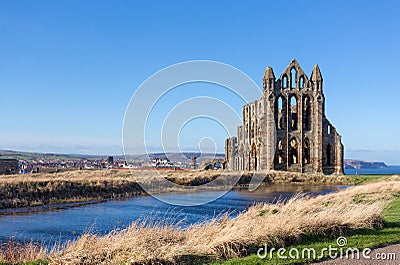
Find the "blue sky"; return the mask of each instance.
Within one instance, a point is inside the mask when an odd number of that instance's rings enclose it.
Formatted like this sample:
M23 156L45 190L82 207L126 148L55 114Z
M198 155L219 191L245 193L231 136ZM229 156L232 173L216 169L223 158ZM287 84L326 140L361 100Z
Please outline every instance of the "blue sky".
M224 62L242 70L260 85L265 67L270 64L278 76L295 56L305 72L310 74L315 63L319 63L324 79L324 90L326 98L326 114L343 137L346 158L386 161L391 164L400 164L400 145L397 134L400 130L397 114L400 90L398 81L400 54L400 1L262 1L256 2L214 1L0 1L0 99L1 113L0 148L46 152L121 154L121 137L124 112L135 89L153 73L172 64L189 60L204 59ZM195 146L203 131L213 131L214 125L198 119L199 124L191 124L184 130L189 135L182 139L182 146L188 150ZM223 89L211 89L198 86L195 91L228 100ZM189 85L177 98L184 99L194 94ZM232 98L229 103L236 109L242 108L240 100ZM216 129L215 141L224 141L224 132ZM223 142L218 144L218 151L223 151Z

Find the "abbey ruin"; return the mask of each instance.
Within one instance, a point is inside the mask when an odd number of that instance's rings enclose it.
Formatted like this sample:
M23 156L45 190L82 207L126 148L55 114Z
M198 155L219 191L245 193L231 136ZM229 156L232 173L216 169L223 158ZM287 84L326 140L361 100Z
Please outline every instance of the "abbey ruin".
M267 66L263 79L263 94L260 99L243 106L242 111L243 124L237 128L237 137L228 138L225 143L225 161L227 170L246 171L260 171L277 170L295 172L334 174L343 174L343 159L344 149L341 141L341 137L325 115L325 99L323 91L323 79L319 68L316 64L309 79L294 58L277 80L272 68Z

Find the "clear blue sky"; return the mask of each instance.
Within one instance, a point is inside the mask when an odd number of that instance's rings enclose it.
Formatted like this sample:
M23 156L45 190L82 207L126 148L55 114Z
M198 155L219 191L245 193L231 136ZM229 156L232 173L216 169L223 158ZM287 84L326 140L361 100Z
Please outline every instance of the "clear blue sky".
M400 164L399 113L400 86L398 81L400 56L400 1L341 1L262 1L257 2L217 1L0 1L0 99L1 113L0 148L46 152L85 153L121 153L121 132L125 109L135 89L150 75L171 64L194 59L206 59L220 61L241 69L259 84L266 66L271 65L278 76L290 62L294 56L309 75L315 62L319 64L324 78L324 90L326 97L326 114L343 137L346 158L381 160L393 164ZM215 93L218 98L224 97L223 92L205 88L203 94ZM181 141L187 150L196 145L188 138ZM233 100L231 104L240 110L241 102ZM200 133L193 124L185 130ZM223 141L223 132L216 137ZM218 151L223 151L222 143L218 147Z

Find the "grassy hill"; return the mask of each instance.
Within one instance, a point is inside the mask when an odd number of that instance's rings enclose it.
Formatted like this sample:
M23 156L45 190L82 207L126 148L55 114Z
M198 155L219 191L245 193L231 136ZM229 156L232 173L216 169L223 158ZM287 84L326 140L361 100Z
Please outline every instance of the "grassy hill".
M30 161L39 159L52 160L79 160L86 159L90 160L103 159L107 158L107 155L96 155L74 154L66 154L46 153L30 152L7 150L0 150L0 158L12 158ZM193 156L197 157L197 162L200 163L204 160L209 160L214 158L219 159L223 159L225 154L202 153L204 154L193 152L184 152L182 153L157 153L134 155L126 155L127 159L131 161L141 161L146 160L148 156L156 158L167 158L171 161L176 162L188 162ZM118 159L125 159L124 155L116 155L115 158Z
M95 155L90 155L68 154L64 154L46 153L26 152L22 151L4 150L0 150L0 158L12 158L30 161L31 160L43 159L50 160L72 160L93 159L101 159L106 157L107 156Z

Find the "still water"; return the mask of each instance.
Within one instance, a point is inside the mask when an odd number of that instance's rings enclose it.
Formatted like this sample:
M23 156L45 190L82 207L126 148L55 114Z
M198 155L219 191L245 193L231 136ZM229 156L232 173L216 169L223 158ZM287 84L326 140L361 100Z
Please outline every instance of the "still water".
M91 204L80 207L69 208L32 213L18 214L8 211L0 212L0 241L5 241L11 238L18 240L26 240L40 241L46 244L60 243L76 238L84 232L103 234L115 229L121 229L128 226L133 221L140 221L146 219L156 222L163 222L175 223L179 221L179 226L183 228L193 223L204 222L227 212L233 217L257 203L262 202L274 202L287 199L297 192L306 192L313 196L334 192L346 187L342 186L310 186L288 185L275 185L267 187L262 187L251 193L246 189L235 189L216 200L200 206L174 206L160 201L150 196L142 196L134 197L124 200L113 200L96 204ZM212 196L214 191L197 193L181 194L171 194L159 196L174 196L179 199L194 200L200 196Z

